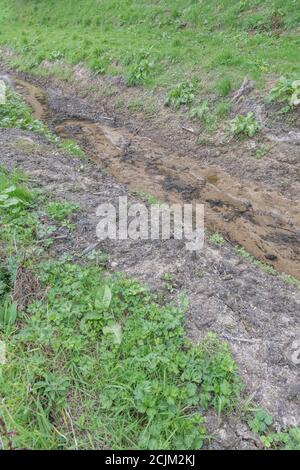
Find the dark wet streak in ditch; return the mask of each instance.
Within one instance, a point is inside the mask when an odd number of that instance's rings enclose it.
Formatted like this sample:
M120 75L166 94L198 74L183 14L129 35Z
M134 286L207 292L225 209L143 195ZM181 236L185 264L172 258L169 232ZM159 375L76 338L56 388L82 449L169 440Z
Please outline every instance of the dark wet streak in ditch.
M73 117L65 119L63 113L49 107L46 91L26 81L14 79L16 89L31 107L35 117L45 122L62 138L72 138L78 143L90 158L121 182L128 185L130 190L143 192L153 196L161 202L174 203L196 202L205 204L205 225L209 230L221 233L233 243L241 245L256 258L271 265L277 270L294 276L300 279L300 216L297 201L286 198L274 190L246 181L239 181L216 168L199 166L198 162L190 155L182 156L168 152L150 139L130 132L126 128L114 127L113 120L107 119L105 124Z

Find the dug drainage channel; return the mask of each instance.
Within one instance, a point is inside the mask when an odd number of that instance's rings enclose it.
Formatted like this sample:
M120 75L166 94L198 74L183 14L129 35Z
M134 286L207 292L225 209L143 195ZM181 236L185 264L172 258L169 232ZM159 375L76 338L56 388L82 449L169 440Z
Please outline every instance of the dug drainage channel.
M61 112L50 107L46 91L27 81L12 78L17 90L32 109L35 117L45 122L63 139L70 138L74 139L91 159L121 182L127 184L130 190L145 193L156 198L160 202L171 203L203 203L205 207L205 225L209 230L221 233L233 243L241 245L256 258L272 266L279 271L300 278L300 217L298 203L267 187L261 188L247 181L239 181L217 169L201 167L193 157L188 155L183 157L178 154L170 153L147 137L131 132L125 128L116 127L112 118L104 117L99 122L70 116L66 118L63 106Z

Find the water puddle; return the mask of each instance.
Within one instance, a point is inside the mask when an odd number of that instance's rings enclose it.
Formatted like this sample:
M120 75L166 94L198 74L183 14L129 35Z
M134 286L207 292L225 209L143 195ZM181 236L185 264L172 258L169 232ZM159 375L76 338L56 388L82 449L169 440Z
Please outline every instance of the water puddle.
M277 270L300 278L300 216L297 202L286 198L272 189L258 186L249 182L236 180L220 170L203 167L190 155L182 156L170 153L150 139L130 132L124 128L116 128L97 122L75 118L65 119L63 113L49 108L46 92L26 81L15 80L17 89L32 108L35 117L48 122L60 137L75 139L78 143L93 160L119 181L128 185L131 190L147 193L162 202L170 203L181 202L196 202L205 204L206 227L213 231L220 232L232 242L241 245L255 257L274 266Z

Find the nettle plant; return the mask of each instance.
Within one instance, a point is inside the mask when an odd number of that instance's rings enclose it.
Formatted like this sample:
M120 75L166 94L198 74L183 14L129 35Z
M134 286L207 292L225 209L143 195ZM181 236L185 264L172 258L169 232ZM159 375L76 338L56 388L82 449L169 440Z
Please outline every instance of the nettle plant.
M288 106L292 108L300 105L300 80L295 80L289 79L285 77L281 77L276 84L271 90L267 98L267 102L272 102L287 103Z
M165 100L165 106L170 106L174 108L174 109L178 109L181 105L187 105L191 103L194 97L195 84L190 81L186 82L183 82L177 85L176 87L169 91Z
M246 115L239 115L234 118L231 122L231 130L232 134L237 135L242 135L250 137L252 137L258 132L260 128L259 124L256 120L253 113L251 112L250 112Z

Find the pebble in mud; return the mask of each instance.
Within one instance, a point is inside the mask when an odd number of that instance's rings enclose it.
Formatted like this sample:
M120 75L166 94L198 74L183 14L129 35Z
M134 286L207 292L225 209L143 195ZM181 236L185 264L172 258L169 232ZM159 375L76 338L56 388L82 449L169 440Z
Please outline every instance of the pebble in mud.
M295 400L300 403L300 382L296 383L295 383L290 386L288 392L288 398L291 400Z
M295 339L289 346L286 351L286 357L296 366L300 366L300 339Z

